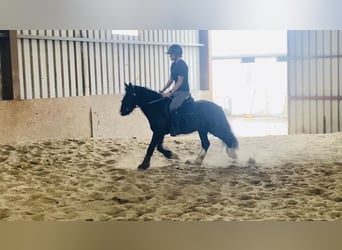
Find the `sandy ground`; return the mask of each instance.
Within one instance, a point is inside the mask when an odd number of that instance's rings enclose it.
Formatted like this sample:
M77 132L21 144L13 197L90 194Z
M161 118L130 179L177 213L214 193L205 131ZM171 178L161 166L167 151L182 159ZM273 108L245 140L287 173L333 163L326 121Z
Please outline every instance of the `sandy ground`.
M186 221L201 220L205 221L224 220L342 220L342 132L322 135L304 135L249 137L239 137L240 147L239 158L235 163L228 157L218 139L211 137L211 147L202 165L198 166L190 164L200 151L200 144L196 134L189 136L167 137L163 145L178 154L179 160L166 160L160 153L155 152L151 162L151 168L144 172L136 170L144 155L149 141L134 138L130 139L100 139L43 141L0 146L0 219L7 221L72 221L87 220L91 221L110 220L167 220Z

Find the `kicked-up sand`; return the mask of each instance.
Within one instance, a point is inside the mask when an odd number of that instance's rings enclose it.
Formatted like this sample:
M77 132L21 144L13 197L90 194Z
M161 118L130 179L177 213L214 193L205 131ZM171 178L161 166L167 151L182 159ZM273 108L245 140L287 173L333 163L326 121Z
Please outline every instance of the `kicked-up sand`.
M157 221L241 221L268 220L285 221L328 220L342 220L342 133L312 135L288 135L238 138L240 145L237 162L229 158L218 139L210 137L211 146L201 166L192 164L200 150L200 142L196 133L190 136L166 137L163 145L177 154L179 159L166 159L156 150L151 160L151 167L145 171L139 171L135 168L141 163L150 140L136 139L114 139L56 140L19 143L0 146L0 220L7 221L99 221L105 220L140 221L152 220Z

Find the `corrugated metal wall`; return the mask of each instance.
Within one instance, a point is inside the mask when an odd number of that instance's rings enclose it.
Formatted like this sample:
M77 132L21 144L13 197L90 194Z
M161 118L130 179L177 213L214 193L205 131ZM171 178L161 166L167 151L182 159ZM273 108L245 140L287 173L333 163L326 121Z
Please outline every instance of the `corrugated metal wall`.
M289 122L289 133L326 133L342 131L342 31L312 31L288 31L288 70Z
M18 43L20 94L21 99L47 98L112 94L123 93L124 82L130 82L149 87L156 90L161 89L165 84L169 76L170 59L165 53L169 44L178 43L183 46L184 52L183 56L189 66L189 79L191 89L199 90L199 79L199 38L198 31L192 30L147 30L139 31L139 36L114 35L111 30L18 30Z

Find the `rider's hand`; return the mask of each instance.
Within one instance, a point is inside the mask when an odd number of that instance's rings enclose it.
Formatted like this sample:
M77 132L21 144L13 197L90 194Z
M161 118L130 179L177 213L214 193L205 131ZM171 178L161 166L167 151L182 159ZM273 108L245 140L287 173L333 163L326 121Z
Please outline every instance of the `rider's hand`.
M164 93L162 93L163 97L170 97L171 95L171 91Z

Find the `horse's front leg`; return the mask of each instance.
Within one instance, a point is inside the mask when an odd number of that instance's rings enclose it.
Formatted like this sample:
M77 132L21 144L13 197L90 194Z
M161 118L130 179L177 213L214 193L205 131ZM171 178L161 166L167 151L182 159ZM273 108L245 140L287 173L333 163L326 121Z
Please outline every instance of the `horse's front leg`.
M138 167L138 169L142 170L146 170L150 165L150 160L156 146L160 140L163 136L164 135L158 134L154 132L152 136L152 138L143 161Z

